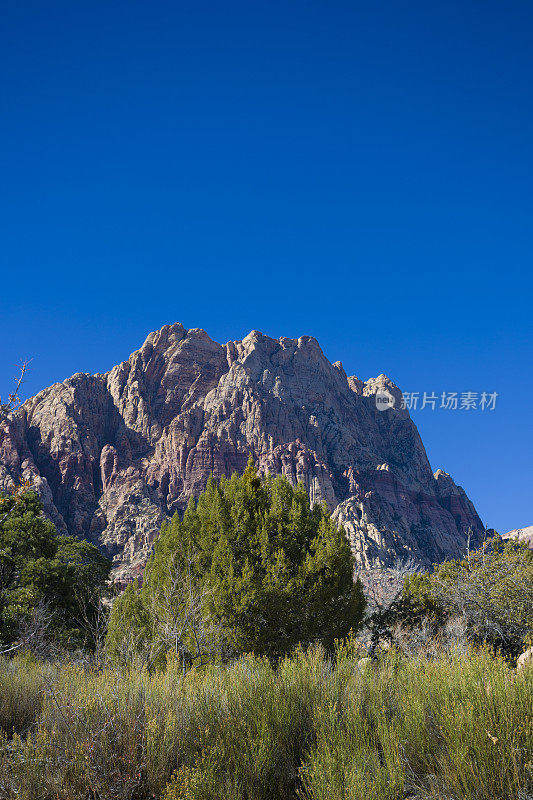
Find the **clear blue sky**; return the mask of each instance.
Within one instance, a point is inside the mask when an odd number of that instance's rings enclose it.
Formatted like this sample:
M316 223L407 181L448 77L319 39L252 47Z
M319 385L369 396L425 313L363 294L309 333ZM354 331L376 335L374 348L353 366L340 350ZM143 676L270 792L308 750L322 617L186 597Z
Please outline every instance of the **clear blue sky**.
M533 5L525 0L293 2L64 1L3 3L0 47L1 83L1 287L0 394L6 394L18 359L33 357L26 396L77 371L106 371L140 345L149 331L173 321L205 329L218 341L240 338L254 328L274 336L314 334L331 360L341 359L347 372L365 378L385 372L406 391L499 391L495 412L413 411L434 469L442 465L468 491L486 524L501 530L532 524L533 403L532 330Z

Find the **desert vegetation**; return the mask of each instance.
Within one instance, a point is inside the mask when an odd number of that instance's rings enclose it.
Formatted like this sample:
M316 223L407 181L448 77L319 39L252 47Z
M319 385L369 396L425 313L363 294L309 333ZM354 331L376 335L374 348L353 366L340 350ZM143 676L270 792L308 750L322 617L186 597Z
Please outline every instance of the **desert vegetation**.
M533 795L533 668L516 669L517 656L530 644L533 631L533 553L522 544L491 538L481 549L422 574L411 562L365 571L354 581L354 564L344 533L334 525L325 507L311 507L305 490L279 478L260 478L251 462L243 475L208 484L205 493L162 529L141 585L133 584L117 597L106 582L110 565L93 546L59 535L42 515L38 498L23 487L2 499L0 569L0 799L14 800L404 800L530 800Z
M106 644L108 654L118 662L137 657L147 664L160 663L172 651L186 664L230 657L249 652L275 659L287 654L296 646L320 642L330 650L336 638L343 638L360 625L365 605L361 584L353 579L353 560L345 534L334 525L326 505L311 505L303 485L293 487L286 478L267 476L261 479L251 460L242 476L235 473L230 479L210 480L197 502L191 499L182 520L176 513L169 525L164 525L144 574L142 589L133 584L113 605Z
M70 536L58 535L54 526L42 513L42 507L37 495L22 484L9 495L0 498L0 654L7 654L24 648L48 656L53 652L93 647L95 632L103 612L102 605L111 564L94 545Z
M402 798L505 800L529 797L533 791L532 752L533 670L516 671L509 663L485 650L441 652L438 658L404 657L393 649L370 664L361 664L355 643L340 644L330 657L320 645L285 657L276 664L249 654L227 664L189 670L185 676L177 659L160 671L97 669L74 665L44 665L20 656L0 663L0 725L3 730L0 754L0 797L69 800L99 798L228 800L294 798L314 800L398 800Z

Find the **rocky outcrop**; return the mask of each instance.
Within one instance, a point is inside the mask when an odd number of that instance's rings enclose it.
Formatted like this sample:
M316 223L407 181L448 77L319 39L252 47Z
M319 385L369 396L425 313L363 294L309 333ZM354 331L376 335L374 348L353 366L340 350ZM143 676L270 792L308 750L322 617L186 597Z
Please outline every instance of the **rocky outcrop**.
M533 549L533 526L528 526L528 527L516 529L510 531L502 536L503 539L512 539L521 541L526 542L529 548Z
M518 671L533 667L533 647L530 647L518 657L517 662L517 667Z
M401 392L384 374L365 382L345 373L341 363L330 364L313 337L271 339L254 330L243 340L218 345L201 329L186 330L177 323L150 334L141 348L105 375L78 374L39 393L14 414L0 421L0 486L7 489L20 478L30 480L42 497L45 509L59 529L93 540L113 557L117 576L135 576L142 568L163 520L174 512L183 510L189 498L200 494L210 473L216 477L243 469L251 453L261 470L284 474L293 482L303 481L313 501L325 501L345 527L359 564L389 563L398 556L410 556L424 564L464 553L468 528L475 542L480 540L484 528L467 496L444 471L433 475L419 434L407 411L400 408ZM390 392L396 403L386 411L376 408L376 393Z

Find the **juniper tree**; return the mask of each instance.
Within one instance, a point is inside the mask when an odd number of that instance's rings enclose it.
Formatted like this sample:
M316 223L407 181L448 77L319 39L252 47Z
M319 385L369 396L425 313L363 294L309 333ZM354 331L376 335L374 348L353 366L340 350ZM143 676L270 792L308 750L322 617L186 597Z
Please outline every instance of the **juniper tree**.
M42 620L46 618L47 635L66 646L83 645L86 639L80 619L97 612L95 602L109 575L110 563L93 544L68 536L59 535L51 522L44 517L39 497L32 491L22 491L0 497L0 650L9 650L25 644L20 635L22 630L32 630L31 619L37 615L41 632Z
M325 504L311 506L303 485L293 487L286 478L269 476L260 478L251 459L242 476L235 474L218 482L211 478L197 502L191 499L182 519L177 514L163 527L145 571L144 581L139 596L151 619L153 637L166 626L168 647L173 631L175 649L192 659L212 646L234 654L250 652L275 658L290 652L296 645L320 642L327 648L333 648L335 639L344 637L357 628L364 610L364 600L360 583L354 582L352 555L344 531L336 527ZM122 612L118 605L112 616Z

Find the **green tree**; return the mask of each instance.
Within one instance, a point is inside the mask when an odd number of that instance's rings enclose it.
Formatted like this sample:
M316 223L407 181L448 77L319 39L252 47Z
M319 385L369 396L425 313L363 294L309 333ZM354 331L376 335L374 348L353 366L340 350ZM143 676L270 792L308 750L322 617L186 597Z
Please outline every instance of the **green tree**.
M105 647L108 655L115 662L123 665L130 664L138 658L142 661L151 662L153 631L152 621L136 581L127 586L123 593L114 600L107 628Z
M166 628L166 647L174 639L174 649L184 658L193 658L206 649L209 641L234 653L250 652L275 658L284 655L297 645L320 641L327 649L358 626L364 610L364 601L360 583L353 580L353 563L348 541L332 520L325 504L312 506L302 484L295 488L283 477L260 477L250 459L245 472L217 482L211 478L196 504L192 499L182 519L176 514L168 525L164 525L146 570L140 596L151 617L154 632Z
M81 645L87 637L83 627L97 611L97 597L109 575L110 563L95 546L68 536L58 535L53 524L44 517L38 496L29 490L0 497L0 649L9 649L20 639L22 629L29 630L28 626L39 613L46 618L47 633L66 646Z

